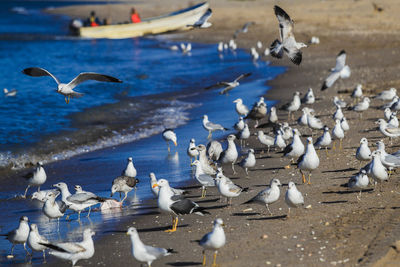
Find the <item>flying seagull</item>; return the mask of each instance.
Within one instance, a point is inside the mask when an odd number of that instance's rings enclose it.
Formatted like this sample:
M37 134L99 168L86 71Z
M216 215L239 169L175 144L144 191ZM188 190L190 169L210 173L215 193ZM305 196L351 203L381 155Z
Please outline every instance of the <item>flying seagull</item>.
M247 77L251 75L251 73L244 73L246 74L242 74L235 79L234 81L230 82L219 82L216 84L206 87L205 90L207 90L215 88L224 87L224 89L220 91L220 94L225 94L227 93L236 87L240 85L239 80L245 77Z
M30 67L32 68L27 68L22 71L24 74L35 77L45 76L49 76L53 78L57 83L58 87L56 91L57 92L65 96L65 100L68 105L70 98L76 97L77 98L84 95L73 90L73 89L81 83L88 80L93 80L105 82L109 82L122 83L122 81L116 78L106 75L91 72L87 72L81 73L72 80L68 84L62 83L52 74L48 71L42 68L36 67Z
M248 27L252 25L255 25L255 22L248 22L244 24L241 29L237 29L234 34L233 37L235 39L236 39L239 33L247 33L248 31Z
M212 16L212 10L211 8L207 8L209 9L200 17L198 21L191 25L187 25L187 27L200 28L207 28L213 25L207 20Z
M278 6L274 6L275 14L279 21L280 41L277 39L271 44L270 48L270 52L272 56L278 58L282 58L284 51L295 65L299 65L302 60L302 52L299 50L303 47L307 47L307 45L303 43L296 42L293 32L294 22L284 10Z
M321 90L324 90L332 86L338 78L349 78L351 73L350 67L347 65L345 65L346 58L346 54L345 50L342 50L338 55L336 59L336 67L331 70L331 74L326 78L323 85L322 84Z

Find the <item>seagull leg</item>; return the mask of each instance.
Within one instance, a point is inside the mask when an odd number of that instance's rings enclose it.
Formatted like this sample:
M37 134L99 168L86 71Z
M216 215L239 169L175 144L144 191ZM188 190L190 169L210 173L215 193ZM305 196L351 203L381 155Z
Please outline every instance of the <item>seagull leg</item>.
M201 198L205 198L205 190L206 190L204 186L202 186L202 191Z
M333 143L332 150L336 150L336 141L333 141Z
M266 204L267 209L271 216L274 214L270 211L269 206L270 205Z
M203 253L203 258L202 265L205 266L206 264L206 257L205 250L203 250L202 255Z
M212 133L213 132L209 131L209 135L208 135L207 139L211 139L212 135Z
M362 190L360 190L359 194L357 196L358 201L361 201L361 196Z
M167 141L168 151L169 153L170 151L170 146L168 142Z
M219 252L215 251L214 253L212 267L217 267L216 261L217 253Z
M290 216L290 206L288 209L288 213L286 217L287 218L291 217Z
M248 170L248 168L245 168L246 176L249 177Z
M46 258L45 250L43 250L43 263L47 263Z
M176 230L177 225L178 223L178 219L177 217L173 217L172 220L172 228L164 231L167 232L175 232Z
M30 185L28 185L23 196L23 198L27 198L26 197L27 192L30 187Z
M40 192L40 186L38 186L38 188L37 192Z
M27 255L30 256L31 256L31 253L27 250L26 246L26 242L24 243L23 244L24 250L25 250Z
M85 217L89 217L90 216L91 208L90 206L89 208L88 215Z
M236 174L236 172L234 168L234 163L236 162L232 162L232 166L233 174Z
M311 182L311 171L308 176L308 183L310 186Z
M124 198L119 202L121 202L121 206L122 204L125 200L127 197L127 192L125 192L125 194Z
M339 150L342 150L342 139L339 139Z
M300 172L302 176L303 185L305 182L306 184L306 179L304 174L301 169Z
M15 245L13 243L10 254L6 256L8 257L6 258L14 258L13 252L14 250Z

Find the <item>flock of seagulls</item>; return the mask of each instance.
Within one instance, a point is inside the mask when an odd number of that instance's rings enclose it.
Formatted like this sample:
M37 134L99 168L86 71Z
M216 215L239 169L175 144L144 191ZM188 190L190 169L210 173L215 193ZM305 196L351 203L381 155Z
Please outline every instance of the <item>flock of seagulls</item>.
M363 112L369 109L371 100L391 102L384 105L385 111L376 122L382 135L391 139L400 136L400 129L396 114L398 100L397 91L393 88L383 92L372 98L363 95L362 85L357 85L351 95L355 102L351 107L344 101L336 96L333 100L333 104L336 109L330 118L323 122L311 107L317 100L311 87L302 99L299 92L295 92L292 101L280 107L288 113L287 121L277 115L275 106L269 109L262 96L249 110L241 98L236 99L234 108L238 116L238 121L233 127L238 133L226 136L226 148L217 140L212 140L212 133L217 130L224 131L229 130L220 124L209 121L208 116L204 114L202 123L204 128L208 133L209 144L196 144L195 138L191 138L186 152L193 167L193 177L202 189L201 198L206 198L207 187L215 187L220 196L227 199L228 206L232 206L232 199L238 197L244 192L249 192L249 188L242 188L225 175L223 167L231 165L232 173L236 174L235 165L239 164L244 170L247 178L256 164L256 147L247 147L247 141L252 135L249 125L249 120L254 120L257 129L259 120L266 118L273 131L266 133L258 128L255 133L263 154L266 147L268 155L273 147L275 153L283 152L283 156L289 160L288 164L281 168L288 169L295 164L301 175L303 184L311 185L311 173L319 168L320 158L315 148L324 148L328 157L328 148L335 150L335 142L339 139L339 149L342 150L342 142L350 128L345 115L349 112L358 112L361 118ZM82 212L88 209L88 217L93 206L116 202L116 207L122 207L130 191L135 190L139 182L133 160L129 156L126 168L111 183L111 198L118 192L120 196L120 200L101 197L84 189L79 185L74 185L75 193L70 193L67 183L61 182L54 184L52 189L39 190L46 183L47 177L43 164L39 161L34 171L24 176L27 180L27 187L23 195L25 199L30 187L37 187L31 198L43 203L42 211L50 220L62 218L77 213L78 221ZM93 237L96 233L91 229L84 229L82 242L53 242L40 235L37 224L29 224L27 216L22 216L17 228L4 235L12 245L9 258L12 258L15 245L22 243L28 254L27 245L34 251L43 252L43 260L46 261L46 249L53 256L69 261L74 265L80 260L91 258L95 252ZM369 186L372 177L374 186L390 179L390 170L400 167L400 152L386 153L383 141L377 143L377 149L371 152L367 140L364 136L355 152L355 157L360 163L360 172L349 179L348 185L349 189L358 191L357 199L361 202L361 192ZM155 173L149 173L149 184L160 211L172 217L171 228L165 231L170 233L178 231L179 218L184 215L193 214L206 217L208 210L185 196L186 190L172 188L166 179L157 179ZM270 46L271 55L281 59L285 53L295 65L300 65L302 58L301 48L308 46L303 43L296 42L293 32L294 22L282 8L275 6L274 11L279 22L280 40L276 39ZM33 67L22 70L24 74L35 77L44 76L51 76L58 85L57 92L65 96L65 100L68 105L70 98L83 96L72 89L86 80L121 83L119 79L106 75L95 73L81 73L67 84L62 83L52 74L45 69ZM172 254L174 250L145 245L141 240L136 228L130 227L126 233L131 239L133 256L137 261L145 263L149 266L156 260ZM203 249L203 265L206 265L206 250L214 251L212 266L216 266L216 259L218 252L227 242L222 218L216 218L212 230L197 241ZM270 206L281 198L281 181L272 177L270 184L241 205L262 204L271 216ZM322 85L322 91L333 86L336 80L347 78L351 75L350 67L346 63L346 54L343 49L336 58L336 65ZM284 199L288 207L287 218L289 218L290 210L305 205L305 199L293 181L289 181ZM226 94L240 85L238 81L251 75L247 73L241 75L231 82L220 82L204 89L224 87L220 94ZM166 142L170 153L170 142L178 146L177 136L173 129L167 129L162 132L162 137ZM187 25L196 28L206 28L212 25L208 21L212 13L210 8L194 25ZM250 22L234 33L234 39L241 33L245 33L254 22ZM192 46L183 44L180 49L185 53L189 53ZM302 106L302 115L294 121L294 115ZM310 132L304 146L302 138L306 130ZM319 44L317 37L313 37L310 43ZM314 144L313 135L319 135ZM257 43L258 49L262 48L262 43ZM240 150L236 143L237 139L240 143ZM228 46L234 47L234 42Z

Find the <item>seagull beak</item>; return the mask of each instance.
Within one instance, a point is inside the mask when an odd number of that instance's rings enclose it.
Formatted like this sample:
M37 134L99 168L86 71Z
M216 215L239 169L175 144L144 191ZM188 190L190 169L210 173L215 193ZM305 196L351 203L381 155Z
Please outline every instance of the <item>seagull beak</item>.
M156 184L155 184L151 187L154 188L158 186L157 182Z
M174 145L177 146L177 142L175 141L174 140Z

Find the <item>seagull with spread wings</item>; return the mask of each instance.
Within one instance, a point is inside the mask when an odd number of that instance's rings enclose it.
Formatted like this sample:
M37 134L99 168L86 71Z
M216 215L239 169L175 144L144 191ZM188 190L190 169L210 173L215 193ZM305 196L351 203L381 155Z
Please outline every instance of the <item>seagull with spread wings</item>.
M216 84L206 87L205 90L207 90L215 88L224 87L224 89L220 91L220 94L226 94L233 89L240 85L239 80L245 77L247 77L251 75L251 73L244 73L246 74L242 74L235 79L234 81L230 82L219 82Z
M325 90L333 85L337 79L342 78L342 79L349 78L351 74L351 71L349 66L345 64L346 58L346 54L345 50L342 50L338 55L336 59L336 63L335 68L331 69L331 74L325 79L324 83L321 88L322 91Z
M270 54L274 57L278 58L282 58L285 52L294 64L299 65L302 60L302 52L299 50L303 47L307 47L307 45L303 43L296 42L293 32L294 24L293 20L289 16L283 9L278 6L274 6L275 14L279 21L280 41L277 39L271 44L270 49Z
M187 25L187 27L200 28L207 28L213 25L209 22L208 21L212 15L212 10L211 8L207 8L209 9L200 17L198 21L191 25Z
M57 92L65 96L65 100L68 105L70 98L76 97L77 98L84 95L73 90L73 89L81 83L89 80L93 80L105 82L109 82L122 83L122 81L118 79L111 76L96 73L92 72L87 72L81 73L73 79L73 80L66 84L61 82L52 74L48 71L42 68L37 67L33 67L27 68L21 72L31 77L49 76L53 78L56 82L58 86L56 92Z
M255 25L255 22L251 21L252 22L248 22L243 25L242 28L236 30L233 36L234 39L236 39L240 32L241 33L247 33L248 31L248 27L252 25Z

